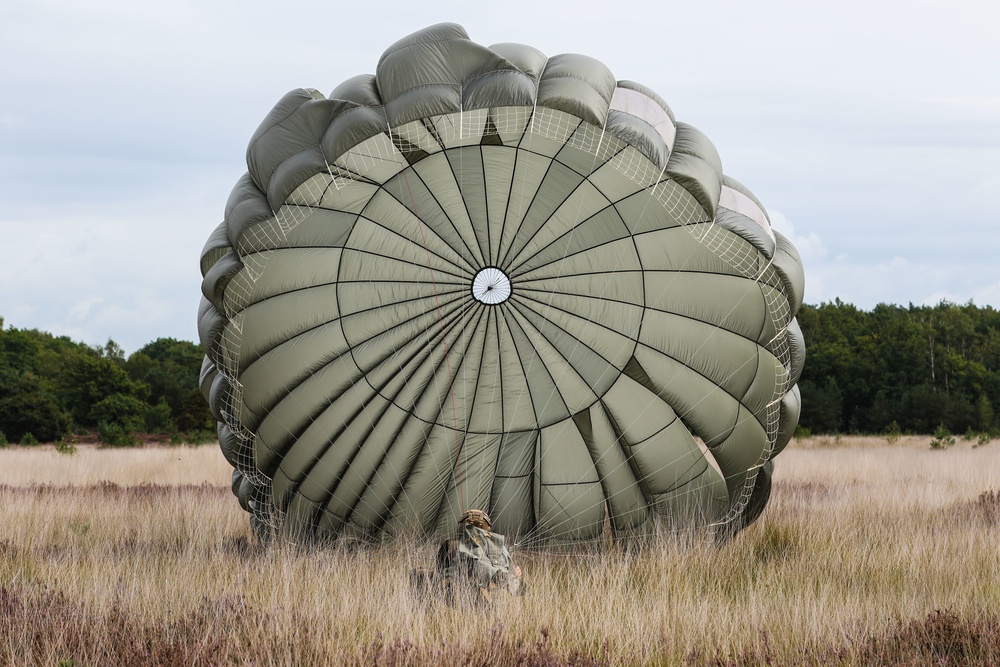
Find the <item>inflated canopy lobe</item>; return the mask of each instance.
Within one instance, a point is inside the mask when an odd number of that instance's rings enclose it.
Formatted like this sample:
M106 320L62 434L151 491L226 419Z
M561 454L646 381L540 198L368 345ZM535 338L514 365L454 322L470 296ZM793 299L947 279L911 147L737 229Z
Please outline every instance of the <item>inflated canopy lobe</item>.
M473 44L460 26L442 23L390 46L373 75L353 77L326 96L301 88L284 96L257 130L247 151L248 174L233 188L222 224L212 233L202 254L203 292L199 329L206 355L201 385L217 417L223 452L234 467L233 489L257 526L277 517L293 533L364 537L449 532L465 508L486 508L500 532L561 543L644 533L661 523L715 525L732 532L754 519L766 503L772 459L787 442L799 416L797 387L805 351L794 316L802 301L803 275L796 250L770 226L765 209L747 189L725 175L712 142L691 126L678 122L660 97L640 84L616 80L602 63L581 55L546 56L521 44Z

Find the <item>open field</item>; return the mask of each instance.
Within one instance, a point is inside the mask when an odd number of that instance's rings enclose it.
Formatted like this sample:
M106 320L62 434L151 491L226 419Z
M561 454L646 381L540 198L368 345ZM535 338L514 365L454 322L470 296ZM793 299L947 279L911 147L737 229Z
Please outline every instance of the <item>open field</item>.
M945 451L930 450L927 438L905 438L897 443L846 438L794 442L777 460L772 500L762 519L727 546L717 548L698 540L665 540L644 553L515 554L526 570L528 594L488 610L454 608L413 598L406 579L410 568L430 564L434 545L410 544L381 549L306 550L288 546L256 549L245 518L228 488L228 467L214 446L117 450L82 447L72 456L57 454L52 447L0 448L0 665L273 665L368 664L390 665L813 664L1000 664L1000 441L979 448L963 442Z

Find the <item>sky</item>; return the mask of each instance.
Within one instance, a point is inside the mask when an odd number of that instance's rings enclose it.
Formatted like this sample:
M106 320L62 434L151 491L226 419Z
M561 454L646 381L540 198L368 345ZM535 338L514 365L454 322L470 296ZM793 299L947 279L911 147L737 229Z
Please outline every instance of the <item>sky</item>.
M1000 55L1000 5L966 1L897 3L879 0L806 3L799 0L615 3L534 1L365 3L235 0L87 0L6 0L0 13L0 314L6 327L38 329L95 346L115 340L128 354L160 337L197 341L200 248L221 219L229 191L246 169L245 150L253 131L283 94L299 86L328 92L348 77L371 72L387 46L416 30L445 20L462 24L477 43L520 42L549 54L584 53L604 62L617 78L639 81L661 94L680 121L696 126L717 145L725 172L748 186L767 207L774 227L793 240L805 264L807 304L840 300L868 310L879 303L935 304L943 300L1000 307Z

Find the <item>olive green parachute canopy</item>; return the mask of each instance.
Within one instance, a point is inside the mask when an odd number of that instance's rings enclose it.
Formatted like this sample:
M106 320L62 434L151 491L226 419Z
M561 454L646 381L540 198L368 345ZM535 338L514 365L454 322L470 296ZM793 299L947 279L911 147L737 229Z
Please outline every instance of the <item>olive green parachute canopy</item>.
M401 535L450 535L464 509L487 510L496 530L524 543L575 543L609 535L621 539L688 522L732 533L756 518L767 502L773 457L786 445L797 422L804 346L795 318L805 283L799 256L788 240L772 230L765 210L747 188L723 174L720 157L707 136L679 121L659 95L640 84L617 80L603 64L585 55L546 55L519 44L477 45L455 24L440 24L401 39L384 53L373 75L351 77L326 96L314 90L295 89L279 101L249 141L247 174L238 181L200 259L204 285L198 328L206 356L200 382L219 423L221 450L234 467L233 488L255 527L278 525L291 534L383 540Z

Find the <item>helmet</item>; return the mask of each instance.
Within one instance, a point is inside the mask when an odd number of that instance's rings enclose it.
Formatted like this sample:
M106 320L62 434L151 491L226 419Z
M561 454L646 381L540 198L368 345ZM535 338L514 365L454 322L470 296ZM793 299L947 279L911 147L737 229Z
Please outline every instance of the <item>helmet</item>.
M469 524L476 527L484 529L490 529L492 521L486 512L478 509L471 509L465 511L461 516L458 525L460 529L464 524Z

